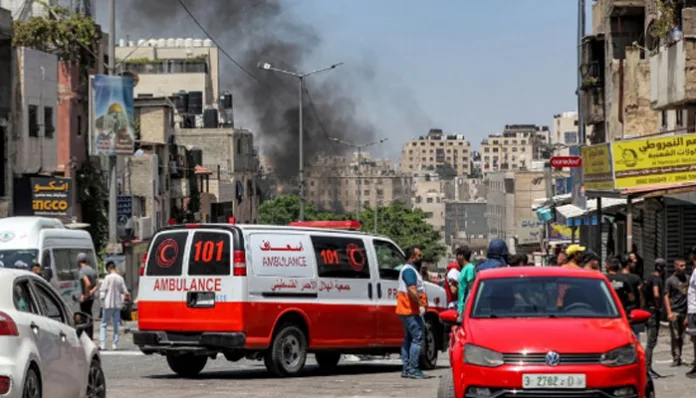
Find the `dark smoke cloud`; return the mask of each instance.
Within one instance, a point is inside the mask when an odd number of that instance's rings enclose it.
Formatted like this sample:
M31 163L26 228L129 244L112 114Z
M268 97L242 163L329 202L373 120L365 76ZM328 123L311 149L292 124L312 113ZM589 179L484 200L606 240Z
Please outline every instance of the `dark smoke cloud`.
M275 171L287 175L296 175L299 167L298 150L298 79L257 69L258 61L268 62L279 68L294 71L305 66L306 61L321 44L320 35L312 27L293 17L286 5L277 0L186 0L187 6L218 43L251 73L264 82L256 81L231 63L224 55L220 53L221 87L231 87L237 104L257 122L259 137ZM356 112L356 102L349 90L334 82L349 75L339 69L326 73L334 76L314 76L308 79L306 85L313 100L318 118L305 95L304 105L304 150L305 166L315 155L345 153L351 149L329 141L327 135L358 143L371 139L373 135L373 127L359 118ZM189 36L201 38L202 34L175 0L121 0L118 5L122 12L119 16L119 31L131 36L182 37L184 29ZM351 65L367 76L370 70L369 65ZM322 132L320 123L324 126L326 133Z

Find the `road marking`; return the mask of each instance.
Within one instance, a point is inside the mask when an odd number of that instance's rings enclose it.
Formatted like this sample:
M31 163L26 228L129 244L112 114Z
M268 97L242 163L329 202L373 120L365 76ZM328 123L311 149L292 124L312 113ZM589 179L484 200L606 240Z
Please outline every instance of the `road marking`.
M144 356L145 354L140 351L101 351L100 354L102 356Z

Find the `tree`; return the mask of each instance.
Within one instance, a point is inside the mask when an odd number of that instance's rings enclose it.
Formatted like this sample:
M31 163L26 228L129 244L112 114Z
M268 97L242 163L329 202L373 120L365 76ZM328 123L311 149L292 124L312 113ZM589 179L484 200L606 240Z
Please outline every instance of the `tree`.
M426 222L426 214L420 209L412 210L400 203L396 202L388 206L382 206L377 209L378 227L377 233L392 238L400 247L419 246L423 252L423 262L435 263L445 254L445 248L441 243L441 237L439 232ZM274 225L287 225L299 218L299 197L291 195L279 197L273 200L266 201L259 207L259 223ZM325 212L319 212L314 204L308 202L305 207L305 221L348 220L352 219L352 214L337 214ZM367 209L361 213L362 230L366 232L373 232L374 220L374 209Z
M422 257L424 262L435 263L445 254L446 248L442 245L440 232L436 230L426 222L426 215L421 209L411 209L399 202L395 202L387 206L378 206L377 211L378 226L377 234L388 236L402 248L417 246L423 251ZM375 213L374 209L367 209L361 213L362 230L368 232L374 232L374 219Z

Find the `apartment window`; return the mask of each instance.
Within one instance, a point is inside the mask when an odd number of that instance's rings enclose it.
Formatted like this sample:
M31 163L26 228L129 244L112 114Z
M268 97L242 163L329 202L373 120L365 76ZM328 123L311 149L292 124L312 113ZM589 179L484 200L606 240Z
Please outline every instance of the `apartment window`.
M512 147L512 152L517 152L518 148L516 147Z
M44 136L47 138L53 138L55 129L53 122L53 107L44 107Z
M433 203L433 198L430 197L426 199L426 203Z
M526 141L524 140L522 140L521 143L521 145L526 145Z
M569 131L571 132L564 132L564 143L567 145L572 145L577 144L577 132L573 131Z
M369 196L370 194L370 190L364 190L363 193L365 196Z
M662 112L661 110L661 127L663 128L667 128L667 112L663 110Z
M489 153L489 148L487 147L485 148L484 149L484 153Z
M683 127L683 111L682 109L678 109L675 111L676 115L676 127Z
M35 105L28 105L28 132L30 137L39 137L39 133L40 127L39 129L38 114L38 107Z

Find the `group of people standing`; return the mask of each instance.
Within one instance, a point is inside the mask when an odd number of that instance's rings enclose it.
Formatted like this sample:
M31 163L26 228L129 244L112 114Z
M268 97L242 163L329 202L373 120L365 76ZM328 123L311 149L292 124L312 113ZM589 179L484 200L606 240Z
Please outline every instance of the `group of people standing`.
M645 326L647 337L647 343L645 348L648 371L653 378L663 377L652 368L654 350L658 343L660 326L663 320L669 324L672 359L672 367L687 365L692 369L685 374L689 378L696 379L696 361L688 365L681 360L685 336L690 335L696 359L696 272L687 272L687 259L678 258L673 261L674 272L667 278L667 260L659 258L655 260L653 271L644 277L644 263L634 246L633 252L627 255L609 257L606 262L606 275L617 294L627 315L634 309L644 309L652 314ZM581 268L600 271L599 256L578 245L571 245L558 255L550 264L567 268ZM690 251L688 261L692 270L696 270L696 245ZM633 325L635 335L640 338L640 327Z

